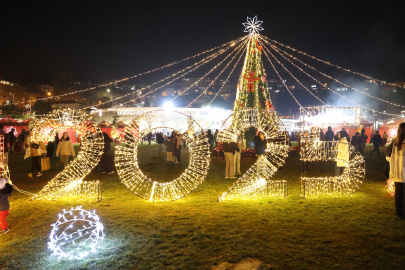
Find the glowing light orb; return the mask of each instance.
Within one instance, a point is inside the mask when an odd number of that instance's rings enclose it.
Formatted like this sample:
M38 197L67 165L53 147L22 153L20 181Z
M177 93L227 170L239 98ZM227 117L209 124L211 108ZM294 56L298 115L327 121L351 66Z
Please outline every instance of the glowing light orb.
M82 209L80 205L76 208L73 208L69 211L65 211L61 214L59 214L59 218L55 223L51 225L53 227L50 236L50 240L48 243L48 248L53 251L52 256L57 256L58 258L75 259L80 259L85 257L91 253L96 253L98 248L101 244L105 236L103 231L104 227L99 218L95 213L95 210L91 212Z

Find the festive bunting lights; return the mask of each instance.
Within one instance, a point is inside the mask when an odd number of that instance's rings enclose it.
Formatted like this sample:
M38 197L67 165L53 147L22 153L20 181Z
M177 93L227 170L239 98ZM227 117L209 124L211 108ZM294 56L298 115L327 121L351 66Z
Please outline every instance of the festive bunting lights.
M237 111L233 114L225 121L219 134L216 141L223 142L232 142L236 141L238 131L247 129L252 126L263 132L267 141L265 154L262 155L253 166L236 181L228 192L224 192L219 198L219 201L235 199L251 199L272 196L278 196L287 197L287 182L284 180L271 180L271 178L278 169L284 163L289 151L288 139L288 135L281 121L272 113L267 110L255 109L245 109Z
M362 91L356 88L342 82L337 79L330 76L324 73L309 65L292 55L287 53L287 52L282 50L275 46L270 44L270 47L277 51L279 53L283 53L283 54L288 56L298 62L313 70L326 77L342 85L352 89L367 96L378 100L387 103L391 105L400 107L405 108L405 106L400 105L392 102L387 101L381 98L376 97L368 93ZM265 39L264 42L269 44Z
M384 112L381 112L374 109L369 108L355 102L340 94L333 90L329 87L325 86L325 88L342 98L358 106L371 111L381 113L379 114L392 115L396 116L396 114L392 114ZM321 85L325 85L324 84L308 73L294 63L289 59L282 54L276 49L273 47L272 47L275 51L281 55L281 56L306 75L316 82ZM273 58L275 58L274 54L273 56L272 54Z
M164 84L156 88L155 89L135 98L128 101L122 103L122 105L129 103L148 95L158 90L183 77L187 75L191 72L197 69L201 66L207 63L213 59L220 55L226 51L230 48L234 46L235 45L229 45L226 49L222 49L214 54L196 63L195 64L184 69L157 82L157 83L165 81L167 79L177 75L183 72L183 74ZM124 95L103 103L98 104L97 106L105 104L115 100L117 100L125 97L131 95L131 93ZM153 84L148 86L141 89L139 90L145 90L143 89L149 88L156 83ZM239 48L237 48L233 50L235 51ZM218 65L214 67L214 69L219 65L218 63ZM225 59L221 62L222 63Z
M75 259L81 259L92 253L96 253L105 236L103 231L104 227L99 218L95 213L95 210L91 212L84 210L79 206L68 211L63 210L63 214L59 214L59 218L55 223L50 226L53 226L48 244L48 248L53 251L52 256L57 256L58 258Z
M191 117L179 112L168 110L156 110L144 114L132 120L125 128L121 134L119 145L116 149L115 161L118 174L122 182L133 192L141 198L151 201L171 201L180 199L186 196L203 182L207 174L210 158L210 154L208 141L201 127ZM176 179L166 183L155 181L143 173L139 167L137 152L139 143L145 135L153 130L171 129L182 134L188 146L190 155L188 168Z
M229 75L226 80L225 80L215 96L214 95L214 99L221 90L228 80L230 76L233 72L240 60L243 55L243 53L241 53L240 52L243 48L244 47L240 47L239 51L236 53L224 68L217 76L214 80L212 80L208 86L202 91L201 92L193 101L188 104L186 108L190 107L193 103L207 91L211 85L215 82L231 63L239 53L241 54L240 55L239 59L238 59ZM211 101L207 106L213 101L211 99Z
M100 128L93 120L91 116L81 111L70 109L58 109L46 115L36 124L32 130L29 138L29 142L41 142L53 141L56 133L61 130L72 129L81 136L81 146L76 158L61 172L55 177L37 194L30 199L33 200L38 199L43 200L53 200L57 199L78 200L84 199L89 200L101 200L101 183L98 181L88 182L82 181L98 163L101 157L104 146L104 142L103 135Z
M398 87L405 88L404 86L401 86L394 83L389 83L385 81L374 78L361 73L356 72L339 66L315 57L299 50L293 48L289 46L283 44L277 41L264 36L263 37L269 41L273 42L289 49L295 52L297 52L310 58L320 62L337 68L356 75L369 79L373 81L376 81L381 83L390 85Z
M95 87L88 88L81 90L75 91L68 93L49 97L32 100L27 101L15 102L15 104L26 103L33 102L41 100L49 100L57 98L59 98L70 95L84 92L102 87L110 86L114 84L119 83L147 74L152 73L156 71L164 69L164 68L172 66L177 64L197 57L221 48L227 46L232 47L237 43L238 43L243 39L246 37L242 37L238 39L237 40L228 42L224 44L213 48L183 59L175 62L170 63L161 67L157 68L125 78L111 82L106 84L102 84Z
M229 54L221 61L216 65L208 72L202 77L197 80L197 81L192 84L187 88L181 92L180 92L178 96L174 97L171 101L173 101L182 95L190 89L197 84L203 79L211 73L218 67L228 58L232 55L230 54ZM235 50L235 51L241 48L245 44L247 44L247 42L242 42Z

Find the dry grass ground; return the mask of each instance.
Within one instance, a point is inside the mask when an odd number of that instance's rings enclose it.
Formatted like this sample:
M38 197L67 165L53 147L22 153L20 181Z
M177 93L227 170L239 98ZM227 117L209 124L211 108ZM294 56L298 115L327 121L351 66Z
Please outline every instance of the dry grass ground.
M0 269L206 269L226 263L230 265L250 259L260 261L259 269L403 269L405 265L405 221L395 217L394 198L388 194L382 174L385 166L385 161L374 156L366 155L367 174L361 189L349 197L336 198L302 199L300 195L300 184L299 161L295 159L288 160L282 172L277 173L274 179L286 179L289 185L289 195L287 199L271 198L256 200L217 202L218 195L229 189L233 182L224 178L225 160L212 159L206 181L187 197L180 201L151 203L134 195L121 183L116 173L111 175L99 173L91 173L85 180L99 179L103 182L103 200L99 203L80 203L84 209L95 209L105 226L106 238L99 252L80 261L59 260L51 256L47 244L52 224L61 210L79 204L60 201L28 201L29 197L15 192L11 200L12 208L9 218L10 233L0 237ZM164 158L157 155L157 146L142 145L140 149L142 169L154 179L166 181L180 173L187 165L187 151L183 151L183 164L168 166ZM53 158L51 170L44 173L41 178L31 179L27 177L30 167L30 160L23 160L23 155L12 155L10 161L12 179L17 186L31 192L36 192L62 169L57 158ZM246 171L253 161L242 160L242 170ZM334 168L329 164L329 172ZM366 152L370 151L372 147L367 147Z

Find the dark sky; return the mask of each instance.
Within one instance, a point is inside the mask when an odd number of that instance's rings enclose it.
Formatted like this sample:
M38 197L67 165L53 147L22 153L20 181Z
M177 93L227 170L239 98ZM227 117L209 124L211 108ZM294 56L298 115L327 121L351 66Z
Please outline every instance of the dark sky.
M195 54L245 35L242 23L246 21L246 17L257 15L259 19L264 21L262 34L286 44L337 64L384 79L392 80L405 75L405 20L400 6L390 5L380 1L378 6L371 1L361 1L364 4L355 4L360 1L320 1L316 4L309 1L246 1L239 3L235 1L127 1L48 1L1 1L0 6L1 13L0 20L0 78L23 82L35 80L46 80L61 72L70 72L76 75L96 80L127 77Z

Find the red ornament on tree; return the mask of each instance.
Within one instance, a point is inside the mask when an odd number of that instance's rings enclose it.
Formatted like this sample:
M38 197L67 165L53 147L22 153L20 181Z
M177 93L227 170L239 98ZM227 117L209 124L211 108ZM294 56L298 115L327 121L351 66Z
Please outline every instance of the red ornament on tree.
M243 101L240 106L242 107L243 105Z
M262 78L263 83L264 82L266 82L266 77L264 75Z
M261 53L262 51L262 46L258 46L258 42L256 39L255 43L256 41L256 46L259 52Z

